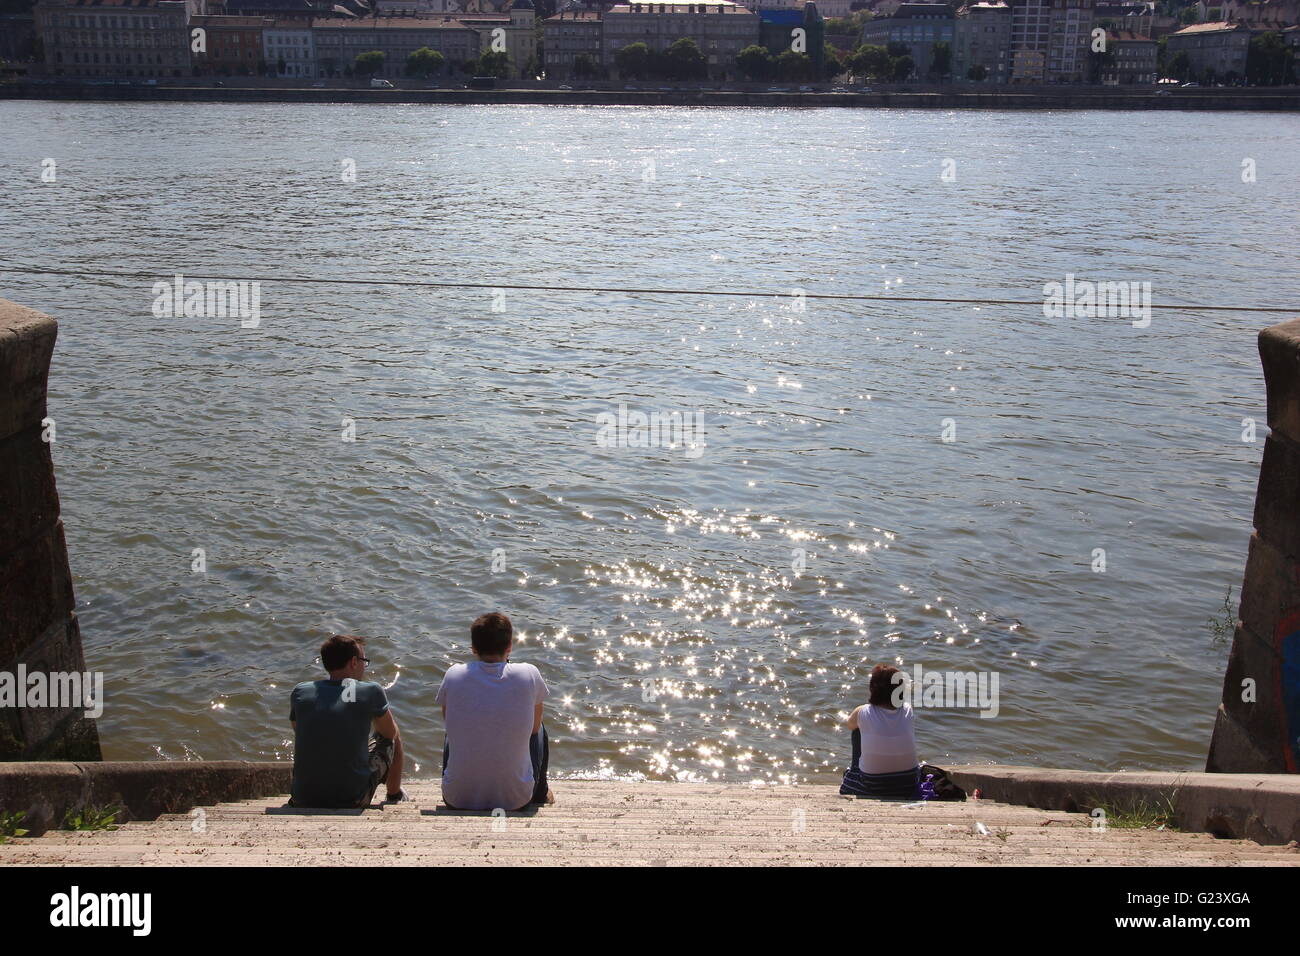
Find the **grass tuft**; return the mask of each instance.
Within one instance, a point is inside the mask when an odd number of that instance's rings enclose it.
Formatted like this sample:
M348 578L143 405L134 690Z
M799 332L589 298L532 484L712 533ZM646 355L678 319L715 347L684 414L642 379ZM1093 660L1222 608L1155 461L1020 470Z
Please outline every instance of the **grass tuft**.
M0 844L4 844L11 837L24 837L29 831L18 826L26 816L25 811L16 811L14 812L0 812Z
M117 817L123 812L123 808L117 805L101 808L87 806L78 810L70 809L65 813L61 828L65 830L78 831L115 830L119 828L115 822Z

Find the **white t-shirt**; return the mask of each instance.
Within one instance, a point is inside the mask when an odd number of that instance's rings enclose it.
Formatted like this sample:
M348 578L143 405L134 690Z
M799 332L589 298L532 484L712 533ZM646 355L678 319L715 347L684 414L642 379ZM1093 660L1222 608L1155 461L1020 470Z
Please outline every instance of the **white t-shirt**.
M861 732L861 750L858 769L867 774L886 774L910 770L918 765L914 733L914 717L912 706L906 702L894 710L867 704L858 711L858 725Z
M446 730L449 752L442 782L443 797L452 807L469 810L518 809L526 805L533 795L534 781L529 749L536 706L550 693L538 669L529 663L489 662L476 661L454 665L446 672L435 702L446 707Z

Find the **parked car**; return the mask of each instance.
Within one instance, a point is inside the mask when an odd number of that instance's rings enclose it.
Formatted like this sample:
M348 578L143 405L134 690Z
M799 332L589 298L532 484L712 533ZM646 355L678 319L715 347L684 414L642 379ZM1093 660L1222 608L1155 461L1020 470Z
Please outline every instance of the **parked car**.
M569 91L573 90L573 87L566 85L561 85L557 88L560 90Z
M318 81L311 84L312 88L324 88L326 85L324 81Z
M390 81L384 79L372 77L370 81L370 88L380 88L393 89L394 87Z
M1182 84L1182 88L1196 88L1200 86L1200 83L1194 82L1187 82Z
M778 87L771 87L766 91L774 93L778 92L790 92L790 88Z
M813 87L807 85L799 86L799 92L813 92Z

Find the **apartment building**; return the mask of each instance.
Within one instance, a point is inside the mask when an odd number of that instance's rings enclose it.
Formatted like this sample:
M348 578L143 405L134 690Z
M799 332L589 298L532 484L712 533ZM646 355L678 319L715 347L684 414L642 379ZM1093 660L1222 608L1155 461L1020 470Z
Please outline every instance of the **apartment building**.
M143 78L178 77L190 75L189 18L204 12L203 0L41 0L34 9L36 32L43 42L45 73L55 76Z
M983 0L963 6L958 10L955 20L953 50L953 76L959 79L967 79L972 70L982 66L985 74L984 82L1000 84L1009 83L1011 76L1011 51L1012 17L1011 7L1001 0Z
M736 76L735 57L743 49L760 41L760 18L757 12L726 0L693 0L693 2L634 2L615 5L606 11L603 21L603 63L613 76L617 71L615 56L616 52L633 43L642 42L653 51L664 51L681 38L693 38L705 57L710 77L725 80Z
M1191 25L1168 35L1166 42L1166 64L1180 52L1185 52L1189 59L1193 76L1200 76L1208 69L1213 69L1219 77L1233 72L1239 76L1245 75L1247 53L1252 34L1251 28L1246 23L1218 21Z
M1157 41L1147 36L1130 32L1107 30L1107 51L1113 55L1111 62L1103 68L1099 81L1107 85L1151 85L1157 81Z
M263 45L263 31L265 26L274 24L273 20L252 16L209 16L193 16L190 21L191 41L191 59L196 73L205 76L250 76L265 72Z
M1078 83L1088 81L1090 44L1095 0L1051 0L1046 66L1046 81L1057 83Z
M952 48L955 32L955 16L953 8L944 3L901 3L892 16L870 20L864 24L862 38L863 44L885 46L892 42L906 44L915 66L915 78L928 78L933 62L934 43L945 42ZM954 61L950 60L949 69L953 68Z
M1045 81L1047 52L1051 30L1052 0L1010 0L1012 15L1011 53L1012 59L1012 81L1016 83L1041 83Z
M585 54L599 67L602 60L602 21L599 11L573 10L559 13L546 19L543 24L544 36L544 67L548 80L563 80L575 78L573 69L575 58Z
M339 18L314 20L311 27L317 75L324 77L342 76L360 54L378 50L386 54L383 66L374 76L393 79L405 76L408 55L423 47L441 52L451 66L479 57L480 39L477 32L458 20L444 16L428 18L403 16L353 20Z
M296 78L311 78L317 76L314 37L309 20L304 23L296 19L272 20L263 28L263 58L271 72L278 76Z

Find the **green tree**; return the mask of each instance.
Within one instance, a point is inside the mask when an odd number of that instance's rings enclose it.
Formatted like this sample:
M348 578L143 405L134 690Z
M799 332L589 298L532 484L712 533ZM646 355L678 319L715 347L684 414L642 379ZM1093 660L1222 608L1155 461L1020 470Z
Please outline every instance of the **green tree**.
M932 54L929 72L932 76L942 79L950 75L952 54L950 43L943 41L936 41L932 46Z
M1174 77L1181 81L1185 81L1191 72L1191 64L1189 55L1186 51L1180 50L1173 55L1169 62L1169 73Z
M615 64L621 78L644 79L649 71L651 58L649 49L645 43L637 42L626 46L615 52Z
M905 81L910 78L915 68L914 62L910 54L892 59L892 79L897 82Z
M510 65L508 52L501 51L497 52L484 52L479 58L475 66L475 75L496 77L502 79L508 77Z
M847 65L850 71L856 75L879 79L889 78L892 74L892 67L890 55L884 46L862 44L849 56Z
M778 77L784 81L795 81L808 79L811 71L811 59L807 54L797 53L791 50L785 50L775 58L775 70Z
M574 78L592 78L598 75L598 67L593 57L585 53L580 53L575 56L572 70Z
M824 44L823 65L821 80L831 80L843 73L845 69L844 60L838 50L828 44Z
M898 58L904 56L909 56L911 52L910 48L907 44L900 41L892 41L887 44L886 51L891 58Z
M702 79L707 76L707 61L693 38L680 38L667 49L665 58L669 76L673 79L680 80Z
M735 62L738 70L750 81L765 81L772 75L773 65L771 53L767 48L756 44L753 44L744 48L737 54Z
M353 66L355 74L363 76L372 76L382 70L386 60L386 53L376 50L364 52L356 56Z
M1246 81L1253 85L1279 85L1296 82L1293 50L1283 40L1280 33L1272 30L1251 39L1248 47L1246 65Z
M410 53L406 59L405 70L407 76L427 78L442 71L446 62L445 56L439 51L424 46Z
M988 70L982 63L971 67L967 72L967 78L976 82L982 82L988 77Z

